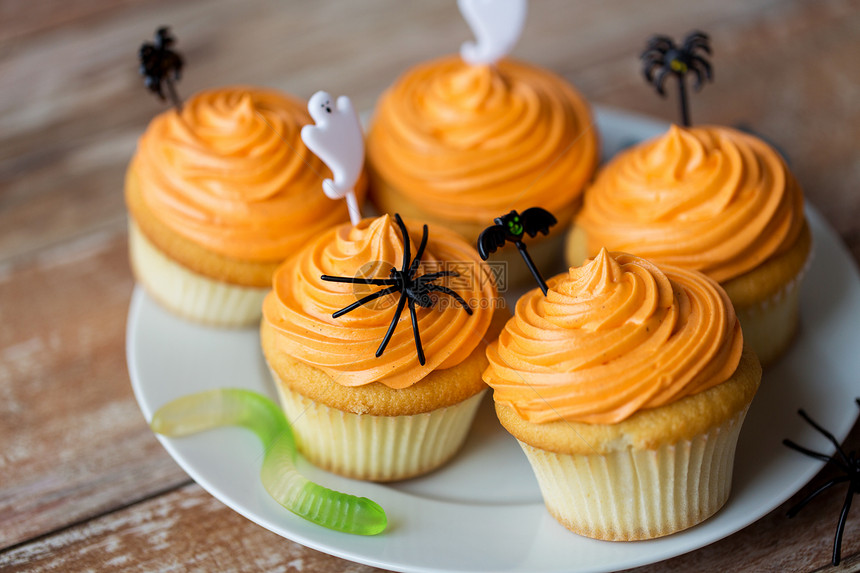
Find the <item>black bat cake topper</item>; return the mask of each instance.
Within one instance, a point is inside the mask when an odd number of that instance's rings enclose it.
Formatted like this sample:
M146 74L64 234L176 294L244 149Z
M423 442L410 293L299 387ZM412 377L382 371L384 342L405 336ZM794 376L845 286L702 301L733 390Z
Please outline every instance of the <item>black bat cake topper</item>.
M841 560L841 548L843 533L854 494L860 494L860 459L854 451L846 453L833 435L811 419L804 410L800 409L797 413L815 429L829 440L836 448L835 456L829 456L803 447L788 439L783 440L784 445L807 456L833 464L844 474L832 479L819 487L811 494L789 509L787 515L792 518L817 496L834 485L844 482L849 484L844 503L840 515L835 536L832 557L832 565L837 566ZM854 400L860 407L860 398Z
M332 314L332 318L337 318L361 306L379 298L397 292L401 293L395 312L387 331L376 352L377 357L381 356L392 336L406 304L408 303L412 325L414 339L419 362L423 366L426 362L418 328L416 305L426 308L432 308L436 299L430 294L436 292L450 295L470 316L473 312L464 299L456 292L442 285L434 284L436 279L448 276L459 277L457 271L443 271L426 274L415 277L428 240L428 226L424 224L422 239L415 257L410 263L411 255L410 236L399 214L395 214L395 219L403 238L403 257L401 269L392 266L388 278L339 277L322 274L321 279L326 281L344 283L374 285L387 287L366 296Z
M174 82L179 80L184 62L181 56L170 48L175 44L175 38L170 35L169 28L163 26L156 30L154 43L143 43L139 50L140 65L139 70L144 79L145 86L162 100L166 100L163 86L166 85L170 99L177 111L181 111L182 105L175 88Z
M547 294L547 286L545 282L528 253L523 239L525 234L534 237L539 233L548 234L550 228L558 222L551 213L539 207L533 207L525 210L521 215L515 209L507 214L494 219L495 225L487 228L481 233L478 239L478 252L483 260L487 260L490 254L502 247L508 242L514 242L527 266L545 295Z
M684 38L683 43L678 47L670 37L659 35L652 36L640 57L643 62L643 73L647 82L655 87L659 95L665 97L664 85L667 77L672 74L677 80L679 91L679 103L682 125L686 127L690 125L685 77L690 72L695 74L694 90L699 91L706 80L712 81L712 66L701 53L712 54L708 36L700 31L693 31Z

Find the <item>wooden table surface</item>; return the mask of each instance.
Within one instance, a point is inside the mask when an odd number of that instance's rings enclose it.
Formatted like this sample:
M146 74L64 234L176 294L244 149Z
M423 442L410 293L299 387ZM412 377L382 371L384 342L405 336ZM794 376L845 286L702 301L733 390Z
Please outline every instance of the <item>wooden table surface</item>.
M126 366L124 329L133 282L127 259L126 218L122 190L124 171L140 134L162 106L145 92L137 72L136 49L161 23L173 26L187 61L182 94L213 86L242 83L271 86L305 98L318 89L351 95L359 110L370 108L381 91L409 65L455 50L470 34L452 1L221 0L176 2L141 0L0 1L0 570L185 570L370 571L374 569L310 550L261 528L222 505L188 478L153 437L133 397ZM515 56L554 70L574 83L591 101L674 120L675 104L656 97L640 76L637 55L649 34L660 32L678 37L696 27L711 33L717 81L692 99L693 119L699 123L746 124L785 150L808 197L844 239L856 262L860 258L860 2L853 0L650 0L581 1L535 0ZM845 489L832 489L793 520L785 518L786 508L814 487L810 485L756 523L708 547L637 571L811 571L828 568L833 536ZM860 569L860 509L855 508L847 523L842 570ZM850 450L860 446L860 429L856 425L845 443ZM821 483L832 473L827 468L810 483Z

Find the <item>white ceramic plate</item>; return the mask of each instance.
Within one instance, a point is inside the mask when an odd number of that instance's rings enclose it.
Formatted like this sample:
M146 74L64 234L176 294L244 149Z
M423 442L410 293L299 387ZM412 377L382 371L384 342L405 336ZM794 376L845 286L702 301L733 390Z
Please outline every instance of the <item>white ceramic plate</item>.
M182 468L205 489L234 510L271 531L309 547L350 560L397 571L589 572L617 570L655 562L710 544L750 524L783 502L814 476L823 464L787 449L780 443L784 437L827 453L833 448L795 414L802 406L842 441L859 413L852 399L858 394L860 319L860 278L849 254L817 211L807 207L814 239L814 258L802 290L802 330L789 355L767 373L745 423L738 446L732 495L722 511L699 526L662 539L626 543L594 541L566 531L544 510L537 484L523 453L495 419L489 400L483 404L466 446L453 462L429 476L392 485L364 483L332 475L303 462L299 467L311 479L333 488L374 499L387 510L389 529L372 538L334 532L305 521L282 508L266 493L259 480L262 449L254 434L238 428L224 428L181 439L158 438ZM234 331L199 327L167 314L137 287L132 298L127 329L127 356L134 392L147 421L158 407L184 394L220 387L240 387L255 390L276 399L254 329ZM661 133L666 124L626 113L603 109L596 114L605 158L630 143Z

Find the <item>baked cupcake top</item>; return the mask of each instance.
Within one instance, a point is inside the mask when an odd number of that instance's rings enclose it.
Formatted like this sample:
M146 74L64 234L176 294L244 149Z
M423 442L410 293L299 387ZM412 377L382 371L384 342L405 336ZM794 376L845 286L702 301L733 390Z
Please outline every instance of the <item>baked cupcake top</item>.
M357 226L341 225L325 233L279 267L273 279L273 291L266 297L263 307L264 321L277 333L276 349L325 372L339 385L356 386L377 382L396 389L410 387L434 370L453 367L464 361L481 342L492 320L496 289L476 251L456 234L444 228L431 227L428 242L416 276L444 271L456 271L460 276L437 279L437 283L456 291L473 310L470 315L449 296L440 295L432 308L417 307L417 321L426 361L422 367L418 361L409 311L402 312L390 342L379 357L374 354L390 325L400 293L391 294L359 307L337 318L332 317L333 313L384 287L323 281L321 275L373 278L387 278L392 267L401 268L404 251L403 239L393 219L387 215L374 219L365 219ZM414 254L421 237L421 226L407 223Z
M729 128L710 126L687 128L672 126L666 134L622 152L600 171L593 185L586 191L583 207L575 222L587 232L588 252L593 255L603 246L611 250L631 252L654 261L699 270L721 283L749 271L768 259L787 251L800 235L804 220L803 198L801 188L777 152L758 138Z
M465 64L459 56L451 56L415 66L382 95L368 135L367 150L370 164L384 179L425 210L444 219L489 221L500 213L539 204L553 212L570 212L598 162L597 137L586 102L566 81L548 71L506 58L493 66Z
M136 173L143 199L156 217L177 234L223 256L244 260L264 262L283 259L322 231L348 219L346 205L326 198L321 187L324 178L332 174L304 145L300 137L301 126L312 123L303 102L273 91L247 87L229 87L201 92L185 102L181 114L172 109L157 116L141 138L131 168Z
M526 422L541 423L561 420L598 424L614 424L627 418L639 410L658 407L703 391L726 381L737 368L743 348L742 334L732 306L724 291L712 280L698 272L672 267L660 267L634 255L601 251L595 259L550 279L546 298L537 288L519 299L514 317L509 320L499 339L487 348L489 363L483 378L494 390L494 400L515 410Z

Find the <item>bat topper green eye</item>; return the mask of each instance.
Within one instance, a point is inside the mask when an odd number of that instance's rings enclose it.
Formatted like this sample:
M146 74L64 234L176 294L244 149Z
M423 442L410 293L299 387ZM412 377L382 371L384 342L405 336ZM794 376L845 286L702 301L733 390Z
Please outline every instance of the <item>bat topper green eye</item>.
M509 220L507 224L508 226L508 230L514 235L521 235L523 232L523 226L520 221L520 218L517 216Z

